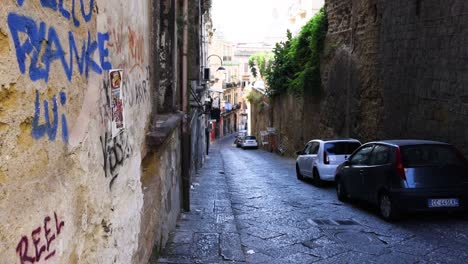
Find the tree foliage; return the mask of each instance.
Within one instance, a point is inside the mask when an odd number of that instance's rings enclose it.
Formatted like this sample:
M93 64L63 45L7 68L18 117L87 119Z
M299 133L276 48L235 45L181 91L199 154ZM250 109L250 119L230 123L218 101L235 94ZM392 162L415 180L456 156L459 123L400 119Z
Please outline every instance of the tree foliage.
M267 73L267 69L270 62L273 58L273 54L271 53L260 52L252 55L249 58L249 66L251 70L252 74L254 78L257 78L259 72L261 77L265 77ZM257 69L258 67L258 71L257 73Z
M327 30L327 19L323 8L303 27L298 35L294 39L288 30L286 41L277 43L273 51L274 57L270 63L266 65L265 74L266 80L269 87L268 92L271 97L283 94L288 93L300 96L306 93L314 95L320 95L321 91L321 74L320 70L321 56L323 52L325 38Z
M251 56L249 59L248 65L249 63L249 67L254 78L257 78L257 70L255 66L255 62L253 58Z

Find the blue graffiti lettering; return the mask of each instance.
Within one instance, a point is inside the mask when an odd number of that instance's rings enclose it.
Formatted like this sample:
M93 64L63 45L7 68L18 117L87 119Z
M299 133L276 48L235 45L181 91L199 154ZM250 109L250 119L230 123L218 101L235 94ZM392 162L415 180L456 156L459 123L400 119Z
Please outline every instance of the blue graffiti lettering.
M85 7L84 0L80 0L81 6L81 12L84 19L87 23L91 20L92 16L92 13L94 4L94 0L90 0L89 3L89 13L86 14L85 9Z
M57 1L55 0L40 0L42 6L46 8L51 8L52 10L57 11Z
M41 114L40 100L39 91L36 91L35 110L33 121L32 137L37 140L41 139L47 134L49 140L53 141L56 139L57 131L59 123L58 110L58 105L56 96L53 96L52 100L52 104L53 122L51 122L49 114L49 102L46 100L43 101L44 113L45 124L39 124L39 121ZM68 129L67 120L65 114L61 114L62 132L62 138L65 143L68 143ZM64 92L60 92L60 104L64 107L66 104L66 95Z
M109 51L108 50L105 46L104 44L108 41L109 41L110 37L108 33L98 33L98 45L99 43L98 49L99 47L100 60L101 66L103 70L108 70L112 69L112 66L110 62L106 61L106 59L109 55Z
M67 10L65 8L63 4L64 0L59 0L59 8L60 12L64 18L69 19L70 19L70 12Z
M53 27L49 27L48 39L48 43L45 55L43 56L47 56L46 63L46 76L45 80L47 81L50 68L50 64L55 60L61 59L60 60L61 62L64 70L67 76L68 80L71 80L72 74L71 68L68 64L65 59L65 54L56 31ZM73 61L71 59L70 61L70 65L72 65ZM53 49L53 46L55 46L55 49Z
M65 9L64 4L64 0L50 0L40 0L40 5L44 8L50 9L54 11L60 12L61 15L69 21L72 15L72 18L75 26L78 27L81 25L76 15L76 4L75 4L77 0L72 0L72 8L71 12ZM80 8L82 17L86 23L90 22L92 18L93 13L93 9L95 0L89 0L89 10L90 11L86 12L85 7L85 0L80 0ZM23 6L25 0L17 0L17 4L21 7Z
M71 71L73 67L72 60L73 62L73 53L75 56L80 74L83 74L84 68L84 64L86 48L86 42L84 41L83 40L81 52L81 58L80 56L77 45L76 45L74 36L72 32L69 32L69 36L70 56L70 61Z
M77 0L72 0L72 12L73 20L75 27L79 27L80 25L80 23L76 16L75 9L75 1Z
M26 58L30 57L29 74L32 81L43 80L48 82L49 78L50 64L57 60L61 62L62 69L70 82L73 74L74 57L76 59L78 68L80 75L84 74L87 79L90 70L101 75L103 70L108 70L112 68L112 64L108 61L109 51L106 47L106 44L109 40L109 33L97 33L97 41L92 38L88 30L88 38L82 42L81 55L80 56L73 32L68 31L69 59L67 62L61 41L54 27L49 27L47 32L47 27L44 22L40 22L38 27L37 23L31 18L14 13L9 13L7 20L14 44L19 68L21 73L25 75L26 69ZM99 53L99 63L93 60L93 55L97 49ZM27 37L22 44L20 39L20 33L26 33ZM41 54L44 43L45 51Z
M97 42L92 40L91 37L89 30L88 32L88 43L86 55L86 77L88 77L89 70L89 66L91 66L91 69L97 73L101 75L102 71L100 67L92 58L92 56L94 52L97 48Z
M68 143L68 127L67 120L65 114L62 114L62 138L65 143ZM66 102L66 95L64 91L60 92L60 101L62 106L65 106Z

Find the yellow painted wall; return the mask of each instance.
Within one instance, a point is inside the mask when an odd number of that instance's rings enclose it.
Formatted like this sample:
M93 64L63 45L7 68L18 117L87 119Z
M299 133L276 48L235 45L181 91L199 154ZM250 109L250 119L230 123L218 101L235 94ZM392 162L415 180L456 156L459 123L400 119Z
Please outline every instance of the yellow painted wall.
M0 263L130 263L137 249L143 196L140 178L145 129L149 125L151 89L149 79L149 0L117 0L51 1L25 0L4 0L0 8L0 223ZM111 129L111 110L108 74L110 68L124 69L123 84L125 129L114 138Z

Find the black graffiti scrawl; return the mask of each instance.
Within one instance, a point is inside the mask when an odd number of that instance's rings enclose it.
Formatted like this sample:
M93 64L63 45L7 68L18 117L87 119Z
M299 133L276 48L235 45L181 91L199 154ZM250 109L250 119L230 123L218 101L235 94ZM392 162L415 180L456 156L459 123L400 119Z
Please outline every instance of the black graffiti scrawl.
M128 158L129 159L131 157L133 150L129 142L127 133L123 129L116 137L112 138L112 134L106 132L105 135L100 137L101 144L104 162L103 167L105 173L105 177L111 179L109 184L109 188L112 189L112 186L117 178L120 170Z

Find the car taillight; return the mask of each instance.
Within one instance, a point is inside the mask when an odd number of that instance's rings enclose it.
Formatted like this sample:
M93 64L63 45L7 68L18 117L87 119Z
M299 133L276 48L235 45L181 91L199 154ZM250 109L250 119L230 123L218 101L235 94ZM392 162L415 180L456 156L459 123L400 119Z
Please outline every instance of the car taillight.
M406 180L406 178L405 169L403 164L402 159L400 148L397 148L396 153L396 163L395 168L398 174L402 180Z
M330 164L330 161L328 156L326 152L324 150L323 159L323 163L326 164Z
M460 152L457 148L453 147L453 150L457 153L458 157L462 160L466 167L468 168L468 161L462 153L463 152Z

